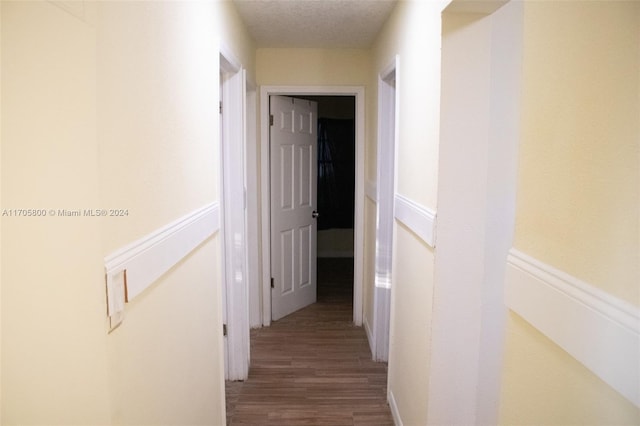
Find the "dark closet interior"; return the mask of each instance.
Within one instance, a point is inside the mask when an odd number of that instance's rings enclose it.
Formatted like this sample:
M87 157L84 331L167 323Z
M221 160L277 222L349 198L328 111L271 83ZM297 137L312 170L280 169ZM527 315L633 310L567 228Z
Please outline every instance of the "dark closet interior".
M317 187L319 216L318 221L318 230L339 229L354 229L355 170L355 96L310 96L304 98L318 102L318 176Z

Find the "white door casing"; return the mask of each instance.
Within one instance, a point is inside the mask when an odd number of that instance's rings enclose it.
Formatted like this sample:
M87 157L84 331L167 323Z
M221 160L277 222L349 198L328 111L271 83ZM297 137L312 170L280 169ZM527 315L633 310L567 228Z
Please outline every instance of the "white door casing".
M277 320L316 301L316 255L317 223L316 219L317 199L317 104L311 101L282 96L270 96L270 113L274 120L270 130L271 223L272 320Z
M492 425L499 423L502 375L507 313L503 298L507 258L512 243L515 218L518 150L522 79L523 1L487 3L490 7L480 13L468 2L455 0L442 13L442 30L440 130L437 205L437 246L434 264L430 349L427 424ZM534 306L540 302L529 300Z
M363 326L364 236L364 204L365 182L365 91L363 86L261 86L260 93L260 136L261 141L268 141L270 129L269 122L269 99L271 95L354 96L356 101L356 154L355 211L354 248L354 280L353 321L356 326ZM261 215L262 281L262 306L261 313L263 326L269 326L271 322L271 297L270 280L271 276L270 209L269 148L265 147L260 150L262 207Z
M227 303L227 292L226 285L224 285L225 269L224 260L221 261L221 275L223 281L221 287L222 313L222 322L224 328L228 322ZM228 379L229 353L227 334L223 333L223 349L224 363L225 379ZM219 150L222 151L222 144L224 140L224 122L222 112L222 108L220 108L219 135L220 146ZM219 76L219 101L221 105L224 91L223 84L225 80L225 74L221 66ZM221 210L221 222L220 231L222 238L222 244L224 244L224 214ZM222 168L220 176L222 177Z
M397 132L397 108L399 104L396 99L396 78L399 59L396 57L391 65L380 73L378 81L378 137L377 186L377 207L375 265L373 332L372 353L374 361L387 361L389 353L390 309L391 303L393 234L394 220L394 201L396 190L395 167Z
M247 378L249 366L249 318L246 250L245 167L244 149L246 133L245 122L246 74L241 65L225 46L220 46L220 74L221 80L220 89L221 111L220 119L221 191L221 252L223 312L226 326L225 351L225 379L230 380L243 380Z
M261 308L262 286L260 240L260 204L258 146L257 141L257 87L251 78L247 77L246 84L245 116L246 120L245 157L246 207L246 249L248 294L250 328L262 326Z

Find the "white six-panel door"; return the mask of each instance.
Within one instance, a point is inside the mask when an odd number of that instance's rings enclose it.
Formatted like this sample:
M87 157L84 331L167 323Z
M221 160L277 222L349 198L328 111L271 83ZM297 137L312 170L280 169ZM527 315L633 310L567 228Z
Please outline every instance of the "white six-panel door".
M272 319L277 320L316 301L316 250L317 228L316 223L317 195L317 106L315 102L282 96L270 96L270 113L273 118L273 123L270 128L271 221L271 268L273 281L272 290Z

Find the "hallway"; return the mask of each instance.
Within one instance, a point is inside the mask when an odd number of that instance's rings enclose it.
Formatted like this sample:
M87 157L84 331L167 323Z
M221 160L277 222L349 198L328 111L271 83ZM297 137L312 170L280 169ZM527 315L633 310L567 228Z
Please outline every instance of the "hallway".
M373 362L364 329L353 327L352 320L353 259L328 259L318 258L318 302L274 323L269 327L251 331L251 364L248 381L242 382L226 382L227 425L364 425L394 425L386 399L387 364Z

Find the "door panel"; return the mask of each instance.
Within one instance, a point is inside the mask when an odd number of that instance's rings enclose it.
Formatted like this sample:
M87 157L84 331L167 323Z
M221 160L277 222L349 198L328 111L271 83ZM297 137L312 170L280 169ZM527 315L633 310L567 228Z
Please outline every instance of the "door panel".
M294 190L293 180L294 174L294 147L290 145L279 146L281 161L280 170L281 174L280 178L281 196L281 211L289 210L293 210Z
M299 282L300 288L311 285L312 281L311 274L311 239L312 229L311 225L306 227L300 228L299 236L301 256L300 257L300 277Z
M295 279L294 260L292 256L281 256L280 263L280 269L281 284L279 287L281 297L282 296L289 294L293 291ZM283 254L292 253L295 248L294 239L294 230L288 229L281 232L281 243L279 252Z
M299 207L311 207L312 205L311 194L313 193L313 189L311 188L312 180L310 173L312 169L311 160L313 158L313 154L311 151L312 147L301 147L299 149L299 158L300 164L306 166L300 168L300 186ZM306 169L307 173L304 172Z
M317 230L316 221L312 214L317 207L317 104L314 102L281 96L270 96L270 112L274 119L270 131L271 212L271 268L273 277L272 300L272 319L277 320L316 301L316 250Z

